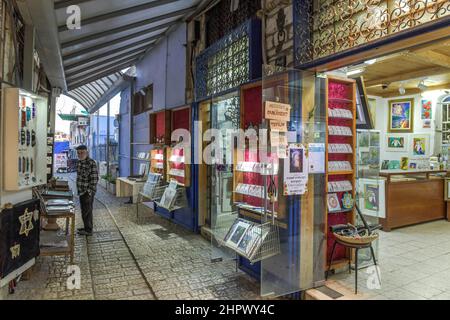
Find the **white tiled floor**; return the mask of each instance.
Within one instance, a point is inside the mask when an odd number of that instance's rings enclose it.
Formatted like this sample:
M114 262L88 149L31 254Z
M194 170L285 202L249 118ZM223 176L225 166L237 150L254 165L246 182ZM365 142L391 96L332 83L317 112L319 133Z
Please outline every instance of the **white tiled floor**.
M374 274L368 274L372 269L363 269L358 272L359 281L358 290L370 299L418 300L431 299L450 300L450 223L446 221L438 221L395 230L389 233L380 232L378 255L381 279L381 289L369 289L371 280ZM329 278L350 289L354 289L354 272L350 275L346 272L342 272Z

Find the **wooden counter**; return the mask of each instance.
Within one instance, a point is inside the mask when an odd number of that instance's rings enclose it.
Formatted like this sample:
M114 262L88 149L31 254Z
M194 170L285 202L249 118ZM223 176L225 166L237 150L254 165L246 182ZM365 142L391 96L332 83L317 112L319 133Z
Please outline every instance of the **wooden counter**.
M425 222L447 218L447 204L444 198L444 175L448 172L444 171L421 171L417 170L403 171L397 170L395 171L381 171L379 175L386 178L386 219L379 219L384 231L389 231L393 229Z

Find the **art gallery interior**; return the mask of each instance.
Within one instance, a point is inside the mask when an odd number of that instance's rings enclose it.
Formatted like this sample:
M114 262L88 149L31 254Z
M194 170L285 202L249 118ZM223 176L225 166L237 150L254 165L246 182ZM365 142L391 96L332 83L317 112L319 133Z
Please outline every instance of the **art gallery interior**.
M385 271L405 263L409 258L417 262L416 266L402 268L405 279L417 273L419 266L432 268L426 262L432 263L434 257L427 252L427 248L438 246L446 239L445 228L446 220L450 219L446 204L449 198L446 174L449 152L449 132L448 115L450 103L450 40L443 40L429 45L417 46L358 64L344 67L329 73L355 79L357 83L357 105L359 117L357 123L360 128L367 126L368 130L358 129L357 148L357 170L356 189L359 207L368 220L381 225L380 238L375 250L381 269ZM355 285L351 276L340 273L331 277L335 279L345 278L349 285ZM371 253L367 249L361 258L371 265ZM409 290L425 290L425 280L422 285L418 285ZM402 275L398 274L398 279L388 277L395 283L402 283ZM436 252L434 262L437 267L439 254ZM368 109L362 108L366 104Z

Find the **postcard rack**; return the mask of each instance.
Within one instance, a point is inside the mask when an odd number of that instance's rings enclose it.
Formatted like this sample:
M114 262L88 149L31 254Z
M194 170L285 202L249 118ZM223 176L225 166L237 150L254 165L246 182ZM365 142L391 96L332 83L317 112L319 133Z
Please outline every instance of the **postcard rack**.
M238 255L247 259L252 265L261 261L277 255L281 252L280 244L279 227L271 221L260 223L254 223L238 217L235 221L230 229L226 228L221 230L215 230L216 239L219 247L225 247L233 251Z
M156 201L160 199L164 193L164 192L167 187L167 183L166 185L162 185L155 183L152 184L154 185L150 187L148 191L144 190L139 194L140 199L145 198L150 200L151 201Z
M167 188L169 188L167 185L163 187L161 187L155 188L155 200L154 200L157 206L167 210L170 212L184 208L188 206L188 202L186 193L186 189L184 187L180 186L176 189L176 193L174 197L174 201L173 201L168 205L164 204L163 198Z

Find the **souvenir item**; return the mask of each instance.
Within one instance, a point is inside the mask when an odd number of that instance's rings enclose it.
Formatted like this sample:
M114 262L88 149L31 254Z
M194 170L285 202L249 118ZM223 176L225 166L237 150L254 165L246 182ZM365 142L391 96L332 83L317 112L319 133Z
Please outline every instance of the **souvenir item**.
M34 102L32 105L32 117L33 119L36 118L36 106Z
M32 131L31 136L31 143L32 147L35 147L36 143L36 133L33 129Z
M21 136L20 141L21 145L25 145L26 143L26 133L24 129L21 129L21 134L20 138Z
M23 108L20 114L21 114L21 126L22 128L26 127L27 124L26 119L26 112Z
M26 130L26 145L29 146L31 145L31 134L29 130Z
M328 208L329 212L333 212L340 211L341 209L341 205L340 207L339 200L337 194L333 193L327 195L327 200Z
M344 209L352 209L354 204L353 198L351 193L347 192L343 195L342 201L342 205Z
M26 107L26 118L27 122L31 121L32 113L31 109L30 107Z

